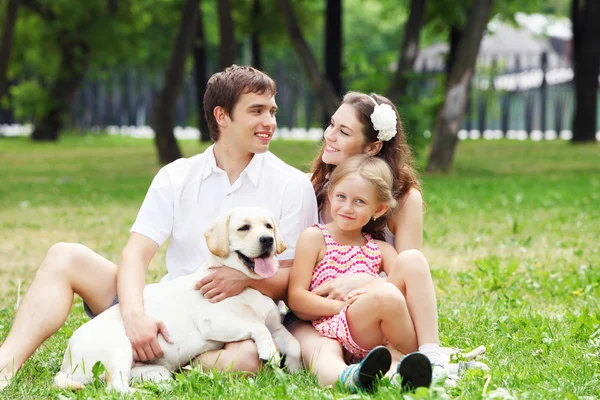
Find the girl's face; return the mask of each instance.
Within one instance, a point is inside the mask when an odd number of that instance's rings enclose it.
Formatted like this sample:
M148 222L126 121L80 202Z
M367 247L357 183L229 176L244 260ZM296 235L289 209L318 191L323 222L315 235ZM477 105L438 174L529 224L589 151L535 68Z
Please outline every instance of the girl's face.
M373 216L378 217L384 214L388 208L387 204L382 203L378 200L376 190L372 184L357 174L352 174L340 180L328 194L331 210L331 215L333 220L340 229L345 231L356 230L361 230L369 221Z
M324 133L325 145L325 149L322 156L322 161L326 164L337 165L353 155L364 152L365 148L365 138L363 132L363 127L356 115L355 109L351 106L347 104L342 104L331 118L330 124Z

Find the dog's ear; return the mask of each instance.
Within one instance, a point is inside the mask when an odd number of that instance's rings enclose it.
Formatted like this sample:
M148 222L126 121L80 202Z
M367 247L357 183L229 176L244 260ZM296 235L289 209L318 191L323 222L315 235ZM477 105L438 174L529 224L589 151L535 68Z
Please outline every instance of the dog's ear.
M279 229L273 218L272 219L272 224L274 228L274 235L276 246L276 250L277 254L281 254L285 251L287 247L281 235L280 234Z
M231 213L227 213L227 214L216 219L211 225L204 235L206 239L207 246L210 252L216 256L221 258L225 258L229 256L229 222Z

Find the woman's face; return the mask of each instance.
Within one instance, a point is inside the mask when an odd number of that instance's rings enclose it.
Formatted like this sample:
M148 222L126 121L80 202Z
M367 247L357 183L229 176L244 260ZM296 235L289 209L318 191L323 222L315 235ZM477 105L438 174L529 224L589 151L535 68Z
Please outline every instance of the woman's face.
M347 104L342 104L331 118L330 124L324 133L325 145L325 149L322 156L322 161L327 164L337 165L353 155L364 152L365 146L365 138L363 132L363 127L356 115L355 109L351 106Z

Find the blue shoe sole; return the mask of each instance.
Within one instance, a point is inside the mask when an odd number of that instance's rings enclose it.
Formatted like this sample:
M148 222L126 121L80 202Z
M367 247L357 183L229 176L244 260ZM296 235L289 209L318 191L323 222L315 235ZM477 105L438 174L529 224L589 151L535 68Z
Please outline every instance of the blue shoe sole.
M398 375L402 378L402 387L406 390L413 390L419 387L428 387L431 385L433 368L428 357L421 353L411 353L403 358L399 364L397 370Z
M361 387L370 392L374 389L375 382L380 378L384 376L391 366L392 357L390 352L385 346L378 346L371 350L367 356L363 359L359 368L359 380Z

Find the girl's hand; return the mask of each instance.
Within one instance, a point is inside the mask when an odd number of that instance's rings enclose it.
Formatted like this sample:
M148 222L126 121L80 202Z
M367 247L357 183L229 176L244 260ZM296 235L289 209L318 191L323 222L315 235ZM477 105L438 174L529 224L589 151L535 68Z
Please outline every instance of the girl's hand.
M349 305L355 302L361 295L365 294L368 290L368 288L364 287L363 287L350 291L348 294L344 299L346 305Z
M314 293L322 297L330 298L331 299L344 301L349 297L349 293L372 281L376 280L376 278L369 274L363 273L357 274L348 274L329 281L321 285L314 290Z

